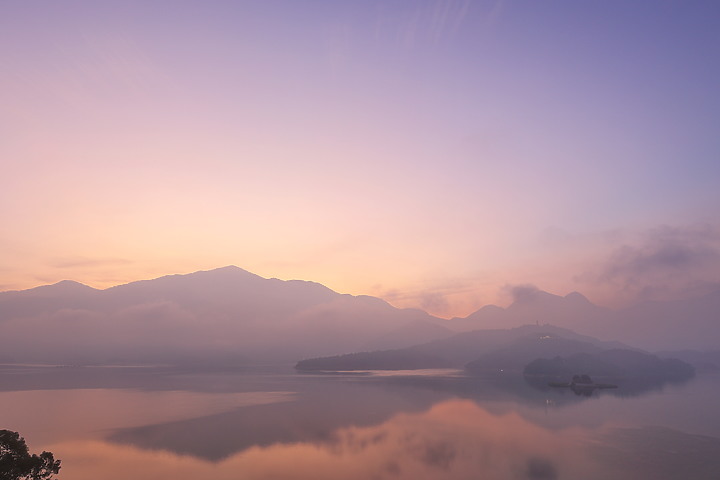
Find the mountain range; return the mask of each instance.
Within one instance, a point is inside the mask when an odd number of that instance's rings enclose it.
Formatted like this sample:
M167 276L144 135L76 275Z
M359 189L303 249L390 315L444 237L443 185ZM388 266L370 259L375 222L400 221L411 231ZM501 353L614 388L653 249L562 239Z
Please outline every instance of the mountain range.
M617 342L606 342L578 334L568 329L547 325L526 325L508 329L499 329L477 330L458 333L449 337L401 349L369 352L362 352L303 360L297 363L297 370L372 370L434 368L465 368L471 372L509 370L522 371L527 363L537 358L582 353L595 353L605 350L622 348L627 349L632 348Z
M595 305L577 292L562 297L538 290L527 290L508 307L486 306L464 318L440 319L417 309L399 309L376 297L340 294L318 283L296 280L267 279L232 266L213 270L140 281L100 290L70 280L27 290L0 292L0 361L68 363L190 363L294 362L300 359L364 351L401 349L445 338L462 331L512 328L528 324L561 326L605 341L616 340L648 350L720 350L720 290L698 298L675 301L642 303L616 311Z
M407 346L450 335L451 331L437 319L420 310L398 309L376 297L339 294L317 283L307 281L266 279L233 266L183 275L174 275L98 290L75 282L65 281L28 290L0 293L0 361L83 363L195 363L199 362L226 363L293 361L307 356L336 354L351 351Z
M527 324L550 324L571 329L604 340L617 340L649 351L690 349L705 350L720 350L720 289L702 296L680 300L644 302L625 308L615 310L595 305L580 293L574 291L564 297L533 289L523 292L507 309L492 305L486 306L464 318L452 318L447 325L455 331L467 331L479 329L510 328Z

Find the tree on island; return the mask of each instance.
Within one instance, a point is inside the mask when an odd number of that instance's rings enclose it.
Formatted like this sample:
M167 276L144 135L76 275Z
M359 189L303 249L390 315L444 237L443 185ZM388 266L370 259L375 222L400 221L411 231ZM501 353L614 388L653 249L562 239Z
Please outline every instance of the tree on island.
M30 454L24 438L20 437L19 433L8 430L0 430L0 480L51 480L60 470L60 460L55 460L51 452L43 451L40 455Z

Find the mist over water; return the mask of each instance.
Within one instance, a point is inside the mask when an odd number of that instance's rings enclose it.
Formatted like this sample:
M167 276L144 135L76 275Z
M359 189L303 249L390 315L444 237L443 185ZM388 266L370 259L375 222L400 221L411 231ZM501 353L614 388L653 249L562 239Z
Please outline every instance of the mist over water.
M720 377L705 374L686 382L638 391L597 391L588 397L571 391L539 387L515 376L470 377L456 371L441 370L377 376L374 371L351 374L300 374L286 368L260 368L218 371L169 368L113 368L5 367L0 372L0 423L22 432L33 450L50 449L63 463L60 479L240 478L255 479L284 478L290 479L445 478L549 479L600 478L640 479L715 478L720 468L716 453L720 445L720 420L715 413Z
M47 450L63 461L59 480L390 480L720 479L720 188L719 1L606 2L471 0L392 0L78 1L0 1L0 480L7 476L6 439L25 437L32 452Z
M640 304L633 309L611 310L596 306L578 292L559 297L529 286L513 290L515 301L506 308L484 308L467 317L444 320L418 310L400 310L375 297L342 295L314 282L268 280L233 266L204 272L165 277L98 291L72 281L0 295L0 374L0 426L23 434L33 451L49 450L63 462L60 479L313 479L578 479L638 479L717 478L720 425L715 400L720 392L719 353L702 347L717 347L713 311L720 297L718 292L680 302ZM572 375L588 372L598 384L567 385ZM660 346L695 349L655 353Z

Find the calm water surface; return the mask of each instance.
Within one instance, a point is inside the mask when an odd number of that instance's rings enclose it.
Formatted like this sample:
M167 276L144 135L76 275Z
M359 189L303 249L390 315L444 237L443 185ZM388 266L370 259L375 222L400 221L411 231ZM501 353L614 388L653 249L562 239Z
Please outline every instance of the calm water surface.
M61 480L164 479L590 479L720 479L720 375L701 375L683 384L647 385L621 385L618 390L595 392L589 396L545 387L543 382L529 382L516 374L494 377L466 377L457 371L379 372L335 374L298 374L288 367L211 372L161 368L89 368L0 366L0 427L21 432L34 452L49 450L62 460Z

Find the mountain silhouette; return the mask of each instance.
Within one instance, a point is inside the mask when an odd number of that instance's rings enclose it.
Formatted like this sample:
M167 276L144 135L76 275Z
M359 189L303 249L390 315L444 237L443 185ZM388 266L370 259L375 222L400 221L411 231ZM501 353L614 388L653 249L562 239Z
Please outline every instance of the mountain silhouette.
M477 330L459 333L450 337L407 348L372 352L361 352L337 356L309 359L298 362L296 367L300 370L359 370L378 369L463 368L467 366L470 371L510 369L521 371L527 363L539 357L550 355L567 355L586 352L593 353L608 349L631 348L617 342L604 342L591 337L580 335L570 330L549 325L527 325L519 327L506 329Z
M485 329L511 328L528 324L550 324L567 328L605 340L618 340L650 351L691 349L696 350L720 349L720 323L717 312L720 312L720 290L699 297L670 301L643 302L626 308L615 310L595 305L580 293L573 292L563 297L538 290L530 290L517 297L513 303L506 308L489 305L463 318L452 318L447 325L455 331L466 331Z
M22 291L0 292L0 361L67 363L192 363L293 362L302 359L378 350L397 350L449 337L454 333L481 330L505 330L527 325L562 327L606 341L616 340L650 351L720 351L720 291L684 300L640 303L617 311L595 305L577 291L562 297L530 287L515 288L513 303L506 308L488 305L464 318L440 319L416 309L399 309L376 297L340 294L320 284L311 281L267 279L237 267L233 266L183 275L171 275L100 290L70 280ZM422 349L408 357L424 364ZM463 340L455 346L463 352Z
M5 357L18 361L33 361L71 363L181 363L185 362L238 363L249 361L295 361L299 358L371 348L403 347L450 335L451 331L442 325L443 321L419 310L397 309L379 298L340 294L318 283L295 280L266 279L237 267L231 266L213 270L140 281L101 290L68 281L24 291L0 293L0 346Z

